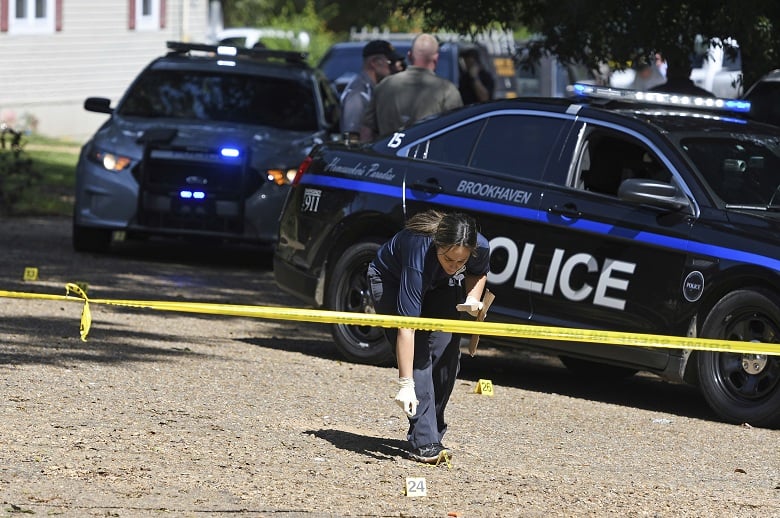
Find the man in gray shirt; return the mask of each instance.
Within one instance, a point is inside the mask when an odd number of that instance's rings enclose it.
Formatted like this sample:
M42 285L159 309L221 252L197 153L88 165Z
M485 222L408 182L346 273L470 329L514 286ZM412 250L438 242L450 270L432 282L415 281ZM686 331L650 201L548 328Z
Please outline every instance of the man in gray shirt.
M362 52L363 64L361 72L351 80L341 95L341 115L340 130L345 139L358 140L363 116L372 94L375 85L393 72L396 62L403 59L389 42L382 40L372 40L365 45Z
M435 70L439 55L439 46L437 41L432 35L423 33L415 38L408 56L410 65L408 69L386 78L374 88L374 93L367 107L360 132L361 141L371 141L378 137L384 137L426 116L462 106L462 100L458 89L453 83L436 75Z

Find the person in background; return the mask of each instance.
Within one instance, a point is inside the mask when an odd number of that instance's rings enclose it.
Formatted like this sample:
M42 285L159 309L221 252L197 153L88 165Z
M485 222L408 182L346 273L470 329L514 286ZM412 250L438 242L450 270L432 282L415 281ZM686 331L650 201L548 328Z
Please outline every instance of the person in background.
M376 313L412 317L458 319L460 314L456 306L465 298L469 314L475 317L479 310L489 268L489 242L478 230L473 217L460 213L446 213L430 210L411 216L405 227L379 249L376 257L369 265L367 275ZM460 335L447 332L385 328L386 337L395 349L399 378L399 390L395 399L407 415L409 422L407 438L410 444L410 458L423 463L438 463L444 455L449 463L450 451L442 445L442 438L447 428L444 418L444 412L458 373L460 358Z
M389 42L382 40L372 40L365 45L362 52L363 58L363 65L360 73L351 80L342 93L340 101L341 111L340 130L346 140L358 140L360 136L360 128L365 110L372 96L374 86L386 77L396 72L398 61L403 62L403 56L399 55Z
M391 73L393 74L406 70L407 66L405 60L402 56L401 58L395 61L391 66Z
M491 100L493 96L495 85L492 75L485 69L481 62L479 52L476 47L468 47L461 51L459 57L460 72L459 83L459 89L462 99L464 105Z
M666 82L666 79L660 70L656 61L650 62L646 57L641 57L636 60L635 69L635 77L629 88L633 90L642 91L647 91Z
M659 71L666 79L663 83L653 87L649 90L656 92L704 97L715 97L713 93L696 85L690 77L692 72L692 65L689 59L679 60L673 60L672 65L668 66L667 61L659 51L654 56L655 63Z
M452 82L437 76L435 71L439 55L439 46L437 41L432 35L424 33L415 37L408 55L409 67L404 71L388 77L375 87L374 93L365 112L360 134L361 141L370 141L378 137L384 137L426 116L462 106L463 104L459 91Z

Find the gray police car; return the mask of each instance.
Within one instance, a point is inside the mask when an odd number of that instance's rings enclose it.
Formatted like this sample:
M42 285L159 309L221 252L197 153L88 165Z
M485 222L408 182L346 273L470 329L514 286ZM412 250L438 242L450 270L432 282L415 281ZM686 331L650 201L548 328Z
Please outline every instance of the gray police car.
M107 98L88 98L84 108L111 116L82 148L77 167L72 243L77 251L106 251L114 237L159 236L238 241L272 247L276 240L278 217L298 164L315 145L338 133L339 102L324 74L306 65L305 54L188 43L168 42L169 53L153 61L135 79L114 109Z
M651 94L576 84L576 99L508 99L467 107L423 121L368 145L329 144L316 147L302 164L282 214L274 271L278 285L307 303L342 311L372 311L364 270L380 244L399 230L409 215L432 207L469 212L476 217L492 248L488 287L496 296L489 320L676 336L697 336L769 343L780 343L780 128L745 120L749 107L746 101L696 98L670 94ZM566 366L594 377L629 375L641 369L671 380L696 384L714 411L726 421L764 426L780 426L780 356L517 339L501 343L538 349L562 358ZM348 359L372 363L388 361L394 354L378 328L340 324L332 326L336 344Z

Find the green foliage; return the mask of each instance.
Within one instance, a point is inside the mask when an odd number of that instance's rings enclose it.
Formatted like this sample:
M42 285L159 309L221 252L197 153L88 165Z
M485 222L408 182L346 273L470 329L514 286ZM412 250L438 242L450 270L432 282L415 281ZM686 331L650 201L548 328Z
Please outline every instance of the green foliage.
M510 28L527 27L539 35L537 52L550 51L562 58L583 62L595 68L601 63L627 64L638 55L655 50L661 50L669 62L669 73L687 73L696 34L702 35L707 42L710 38L735 38L740 45L746 86L777 65L780 55L780 38L775 37L780 25L780 3L761 0L742 0L738 2L715 2L703 0L639 2L634 0L527 0L509 3L505 0L472 0L463 4L441 0L396 0L396 4L407 10L420 9L425 15L426 27L460 32L477 31L497 23Z
M314 0L307 0L301 11L294 11L290 4L278 14L269 19L269 23L272 27L297 31L306 31L310 37L310 42L308 50L310 63L314 66L336 40L335 35L327 30L325 20L327 13L323 16L316 11ZM270 42L269 47L273 48Z
M40 178L35 172L32 166L32 161L24 152L24 145L21 132L16 131L5 125L0 126L0 215L8 216L14 214L18 203L24 195Z
M300 49L308 51L310 64L315 65L328 49L337 39L334 33L327 29L326 20L334 15L337 10L335 7L319 11L315 0L294 1L290 0L225 0L224 5L225 27L271 27L284 30L289 30L297 34L302 31L308 33L310 40L308 49ZM293 50L294 46L292 42L282 39L264 38L263 42L268 48L280 50Z
M775 37L780 25L780 3L761 0L742 0L738 2L716 2L701 0L639 2L634 0L524 0L520 2L501 0L471 0L467 2L453 2L448 0L319 0L223 0L227 25L274 26L307 31L312 35L311 61L315 64L330 43L345 39L350 27L388 27L391 31L406 32L415 30L448 31L469 35L490 28L523 30L524 26L537 36L535 53L553 52L563 60L572 60L584 63L595 69L604 62L624 67L640 54L661 50L668 61L670 74L686 73L697 33L705 38L736 38L741 50L745 85L749 85L756 79L780 64L780 38Z
M0 149L0 215L47 215L68 216L72 214L76 163L78 159L79 143L48 138L35 134L25 134L23 141L21 132L7 132L2 134ZM15 149L14 142L17 138L18 142Z
M427 31L449 31L467 35L473 35L489 28L509 29L516 26L521 14L521 3L514 1L483 1L453 2L449 0L395 0L394 4L398 12L403 14L420 13L424 21L423 29Z

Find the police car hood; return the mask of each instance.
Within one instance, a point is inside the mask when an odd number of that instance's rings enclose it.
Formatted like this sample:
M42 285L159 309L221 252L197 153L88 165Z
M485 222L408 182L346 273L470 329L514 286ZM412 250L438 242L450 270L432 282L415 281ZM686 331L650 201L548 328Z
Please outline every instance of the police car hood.
M147 122L131 122L119 118L115 118L97 132L94 138L94 144L106 150L138 160L143 157L144 146L157 144L191 148L206 148L210 149L228 147L250 152L253 163L261 164L265 167L297 167L314 145L321 142L320 134L315 132L282 130L270 127L222 123L187 123L180 120L172 121L158 120Z

